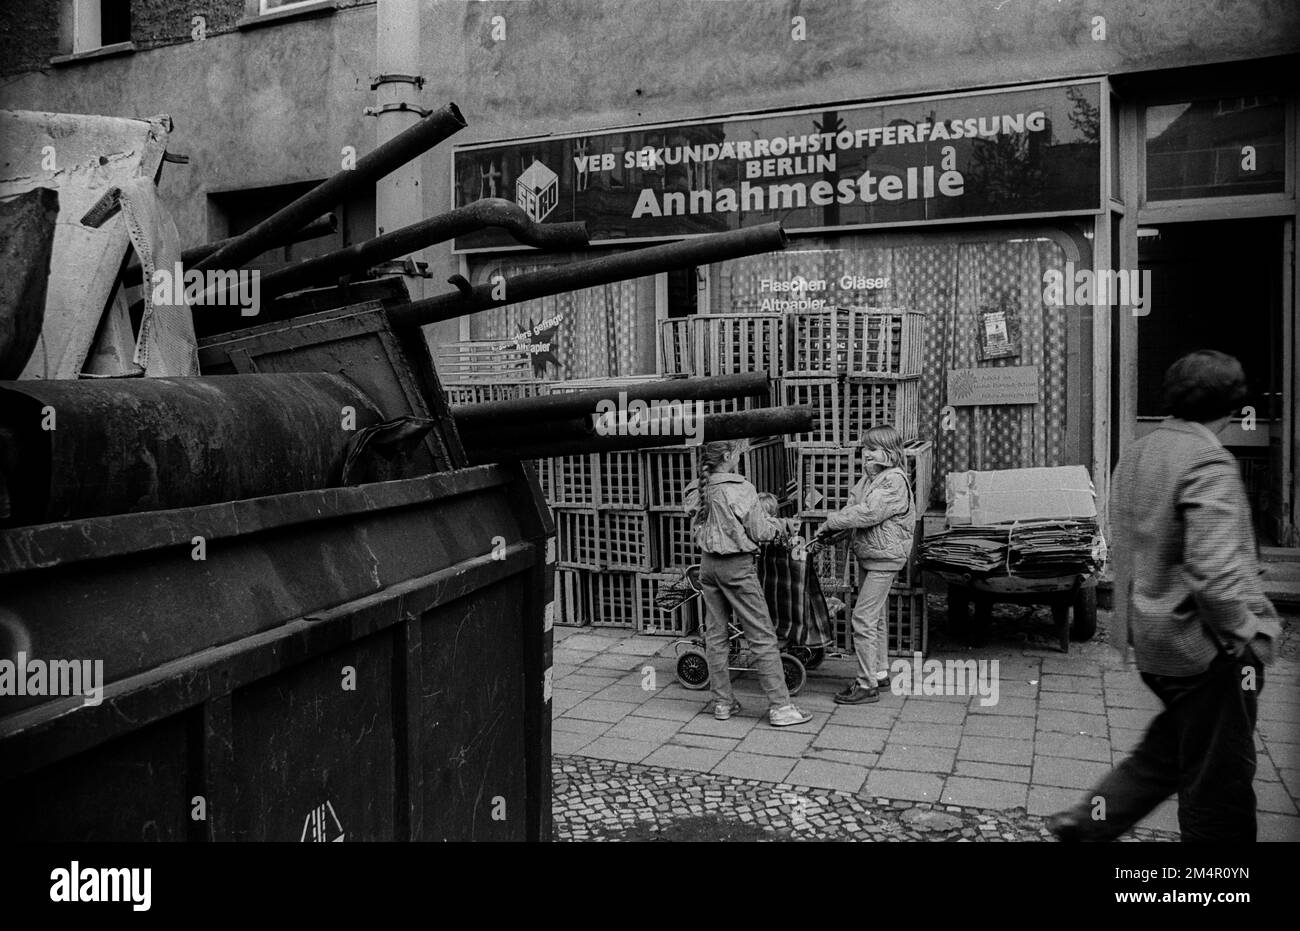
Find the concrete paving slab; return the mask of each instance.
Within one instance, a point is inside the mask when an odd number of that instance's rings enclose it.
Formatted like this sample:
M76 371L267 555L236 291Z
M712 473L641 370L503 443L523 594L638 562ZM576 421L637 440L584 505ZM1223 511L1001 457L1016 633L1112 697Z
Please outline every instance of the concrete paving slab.
M979 778L962 777L954 775L949 777L945 782L941 799L943 803L982 809L1000 810L1026 807L1029 788L1027 784Z
M925 722L955 725L965 720L967 713L966 707L960 704L928 700L931 697L911 697L904 704L898 716L899 722Z
M954 749L920 746L910 746L896 743L892 738L887 742L877 765L884 769L947 774L953 769L956 753Z
M650 717L629 715L608 729L603 736L614 738L651 742L658 746L668 741L682 726L681 722Z
M953 776L960 776L1020 783L1027 786L1031 779L1031 766L1015 766L966 760L956 760Z
M917 722L899 721L891 731L889 741L894 744L928 746L955 749L959 744L963 734L963 728L955 724L939 724L931 722Z
M865 785L860 793L863 797L935 802L939 801L942 792L943 778L933 774L899 771L877 768L868 773Z
M639 763L660 746L654 741L630 740L602 736L592 740L575 753L579 755L631 763Z
M1033 756L1034 741L989 737L965 736L959 746L956 758L1013 765L1031 765Z
M775 783L790 782L787 778L796 763L790 758L733 751L725 755L715 766L712 772L743 779L753 779Z
M1069 758L1105 764L1111 761L1113 748L1111 742L1105 737L1063 734L1045 731L1037 734L1034 743L1035 753L1039 755Z
M1107 710L1106 704L1100 696L1083 695L1073 692L1049 692L1042 693L1038 700L1039 709L1072 711L1086 714L1105 715Z
M589 698L563 713L565 717L578 718L615 723L633 712L639 706L622 702L602 701Z
M798 761L786 780L793 785L831 789L847 792L856 792L863 787L867 772L858 766L830 761L804 758Z
M999 700L996 704L988 705L981 704L977 698L970 703L969 711L971 715L1004 715L1021 717L1034 715L1038 709L1035 701L1027 698L1009 698L999 696Z
M725 749L667 744L656 749L644 759L644 764L664 767L708 772L714 768L729 751Z
M1032 740L1036 730L1036 718L993 715L971 715L961 728L963 736L987 736L1027 740Z
M1032 783L1036 785L1047 785L1082 790L1090 789L1112 770L1110 763L1039 755L1034 758L1032 777Z
M1089 715L1073 712L1054 710L1040 710L1037 719L1038 730L1072 734L1085 734L1093 736L1106 736L1108 731L1107 717L1099 715Z
M814 746L803 754L803 759L818 759L847 764L859 767L866 771L877 765L879 757L879 753L858 752L845 750L825 748Z
M880 729L848 727L828 722L813 738L811 746L820 748L865 753L878 753L882 751L891 731Z
M1076 804L1082 798L1082 793L1076 790L1045 786L1029 785L1027 812L1032 815L1046 817L1069 808Z
M756 729L750 732L736 748L742 752L798 758L809 748L816 735L816 731L808 730L803 732L787 729L778 730L769 727Z

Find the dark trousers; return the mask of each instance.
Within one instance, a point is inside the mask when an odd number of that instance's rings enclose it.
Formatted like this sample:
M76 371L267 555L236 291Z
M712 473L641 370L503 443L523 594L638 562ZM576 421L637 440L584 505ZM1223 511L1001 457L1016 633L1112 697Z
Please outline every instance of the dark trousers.
M1143 679L1165 705L1131 755L1105 777L1076 810L1081 817L1083 840L1108 841L1122 834L1172 794L1178 793L1180 833L1184 842L1253 842L1256 837L1256 802L1253 788L1256 760L1253 734L1256 722L1258 695L1264 684L1263 667L1248 649L1242 659L1221 653L1205 672L1188 678L1142 674ZM1253 690L1244 671L1254 669Z

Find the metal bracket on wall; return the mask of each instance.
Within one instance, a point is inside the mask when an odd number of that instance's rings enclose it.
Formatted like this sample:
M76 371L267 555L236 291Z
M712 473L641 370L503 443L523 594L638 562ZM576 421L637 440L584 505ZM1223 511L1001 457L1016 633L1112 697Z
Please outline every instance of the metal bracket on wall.
M396 274L424 278L432 278L432 274L428 269L428 263L416 261L410 258L395 260L373 266L369 269L370 273L377 277Z
M381 113L393 111L408 111L416 113L421 117L426 117L432 112L432 110L404 102L397 102L375 107L366 107L363 112L364 115L371 116L375 116Z
M370 90L375 90L384 83L409 83L415 85L417 89L422 89L424 85L425 81L423 77L419 75L398 74L395 73L391 74L379 74L374 77L370 86Z

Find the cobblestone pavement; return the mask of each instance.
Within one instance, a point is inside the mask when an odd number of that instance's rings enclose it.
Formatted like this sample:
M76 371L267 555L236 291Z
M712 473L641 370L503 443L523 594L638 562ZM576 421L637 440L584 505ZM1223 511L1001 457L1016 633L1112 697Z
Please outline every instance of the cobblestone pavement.
M1159 704L1132 669L1124 669L1101 637L1062 654L1049 647L1050 623L1030 612L1012 611L996 619L993 644L974 649L947 640L932 616L932 658L999 660L1000 695L997 704L985 706L977 696L897 695L884 691L877 705L838 707L830 699L853 672L850 659L830 658L810 676L796 702L816 716L807 726L776 730L765 724L762 699L752 675L737 676L734 688L745 709L725 723L702 713L708 693L684 689L676 680L672 640L601 628L555 628L553 731L556 830L558 839L648 839L661 836L898 839L1042 839L1044 817L1075 802L1136 743ZM1256 787L1260 840L1300 840L1300 670L1291 658L1269 668L1260 704ZM1147 839L1177 839L1177 803L1173 798L1157 808L1132 835Z
M1028 816L1022 811L991 811L861 796L832 790L573 756L556 758L553 765L555 840L563 841L728 840L948 841L969 842L1049 841L1043 817ZM1124 839L1132 841L1177 841L1177 834L1140 828Z

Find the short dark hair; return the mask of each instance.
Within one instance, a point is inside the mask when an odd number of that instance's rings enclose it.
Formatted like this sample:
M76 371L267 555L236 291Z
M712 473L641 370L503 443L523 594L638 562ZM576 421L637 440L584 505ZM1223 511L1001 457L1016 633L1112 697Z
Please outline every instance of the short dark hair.
M1184 420L1204 423L1228 416L1239 410L1248 396L1247 381L1241 364L1235 357L1215 350L1198 350L1185 355L1172 364L1165 374L1163 384L1163 401L1167 413Z

